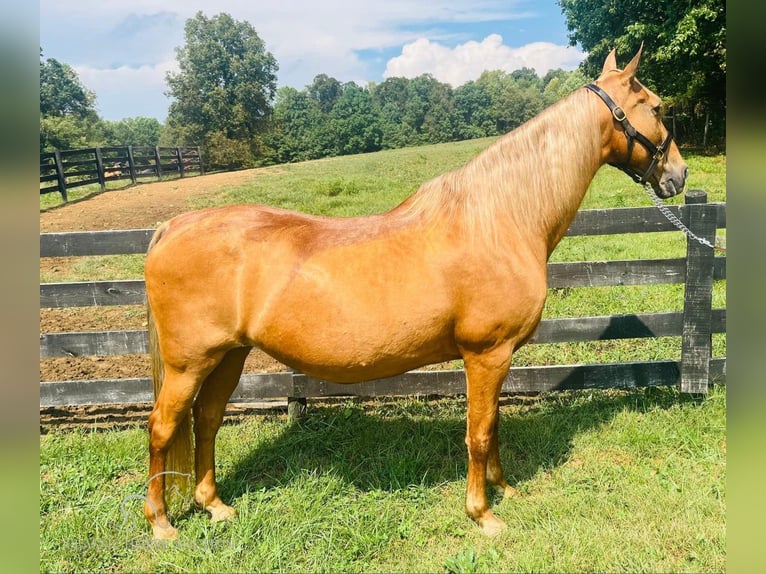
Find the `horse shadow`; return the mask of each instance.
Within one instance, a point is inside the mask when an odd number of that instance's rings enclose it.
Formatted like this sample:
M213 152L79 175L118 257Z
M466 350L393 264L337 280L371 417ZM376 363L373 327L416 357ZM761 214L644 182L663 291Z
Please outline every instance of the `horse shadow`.
M307 473L314 475L329 473L359 490L393 492L413 486L433 487L445 483L464 480L467 472L467 450L465 444L465 401L451 401L448 414L427 399L407 402L405 406L393 401L371 406L360 401L350 401L334 405L309 406L306 419L299 423L285 423L284 429L274 438L255 447L228 472L219 476L219 490L224 500L234 503L249 490L270 489L288 485ZM626 410L642 412L696 400L673 389L651 387L626 391L575 393L565 391L548 395L544 401L534 397L505 398L501 405L516 405L517 408L501 408L499 437L501 461L509 484L518 487L542 470L552 470L569 460L575 436L609 422L619 413Z

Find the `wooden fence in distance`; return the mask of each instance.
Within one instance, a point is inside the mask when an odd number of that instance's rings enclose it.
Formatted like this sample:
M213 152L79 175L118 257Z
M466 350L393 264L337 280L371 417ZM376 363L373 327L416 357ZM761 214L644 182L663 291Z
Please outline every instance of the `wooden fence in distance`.
M726 358L712 358L712 334L726 332L726 309L712 309L713 281L725 279L726 258L714 256L714 250L688 238L686 257L671 259L566 262L548 264L548 288L685 283L684 309L673 312L551 319L542 321L530 344L673 336L681 336L681 360L669 360L600 364L512 367L503 385L503 393L539 392L560 389L615 388L678 385L683 392L704 394L711 382L725 382ZM351 385L335 384L291 372L243 375L230 401L247 402L285 397L295 413L301 410L306 398L336 396L457 395L465 393L465 376L462 370L443 371L414 371L395 377ZM150 378L40 382L40 406L90 405L144 403L153 401ZM145 253L153 229L41 234L40 257ZM40 358L75 356L137 354L148 353L146 330L44 334L40 334ZM143 280L40 284L40 308L142 304L146 300ZM568 236L677 231L655 208L621 208L580 211L567 232ZM684 205L670 208L698 236L714 242L717 228L726 228L726 205L707 203L704 191L689 191Z
M88 185L98 184L103 192L106 188L106 182L125 179L130 179L134 185L140 177L154 177L161 179L164 175L177 174L181 177L192 173L203 174L204 170L199 147L167 147L124 146L120 147L100 147L61 151L57 150L40 154L40 195L58 191L66 202L68 189Z

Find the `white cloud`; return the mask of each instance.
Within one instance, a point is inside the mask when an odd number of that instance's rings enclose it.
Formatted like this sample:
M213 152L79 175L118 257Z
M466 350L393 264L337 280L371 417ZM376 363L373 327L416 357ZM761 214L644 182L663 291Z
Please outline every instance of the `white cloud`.
M403 77L412 78L425 73L430 73L437 79L455 87L478 78L484 70L501 70L509 72L525 67L532 68L541 76L551 69L560 68L567 70L574 69L586 55L574 47L562 46L547 42L535 42L516 48L505 45L501 36L497 34L490 34L480 42L470 41L451 48L424 38L420 38L404 46L401 55L389 59L383 77Z

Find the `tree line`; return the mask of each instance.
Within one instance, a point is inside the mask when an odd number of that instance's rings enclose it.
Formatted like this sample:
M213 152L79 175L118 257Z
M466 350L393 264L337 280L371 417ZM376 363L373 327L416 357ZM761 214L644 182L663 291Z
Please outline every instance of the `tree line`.
M224 12L210 18L199 12L185 23L185 44L177 50L178 70L165 77L171 102L165 125L152 118L126 118L118 122L103 121L95 111L95 94L84 88L71 67L54 59L44 60L41 48L40 77L40 151L104 145L202 145L209 168L233 169L497 135L510 131L597 75L607 51L616 46L623 59L633 55L643 40L648 44L642 59L642 80L669 103L669 124L681 144L725 146L725 5L722 0L683 1L665 0L643 3L614 2L607 6L587 0L559 0L573 44L579 43L589 54L577 71L551 70L542 77L528 67L510 72L485 70L479 78L454 88L426 74L415 78L395 77L362 86L320 74L306 88L277 87L278 63L250 23L236 20Z

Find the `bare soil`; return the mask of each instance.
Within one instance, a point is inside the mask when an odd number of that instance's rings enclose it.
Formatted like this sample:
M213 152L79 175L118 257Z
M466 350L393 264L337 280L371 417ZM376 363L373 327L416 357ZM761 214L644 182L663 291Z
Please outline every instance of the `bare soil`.
M172 217L189 210L189 200L217 193L227 186L242 184L258 176L260 170L255 169L191 177L174 180L144 184L96 194L40 213L40 232L113 230L151 228ZM40 310L40 333L146 329L145 311L142 306L123 306L119 307L89 307ZM145 355L66 357L40 360L40 381L55 381L140 377L150 376L149 358ZM264 353L254 350L249 357L244 370L250 373L284 371L285 367ZM48 258L40 260L40 269L53 276L67 270L74 262L74 258Z
M40 213L40 232L133 229L156 227L160 223L174 216L189 210L188 200L217 193L226 186L243 184L257 177L261 170L254 169L231 172L226 172L166 181L142 184L96 194Z

